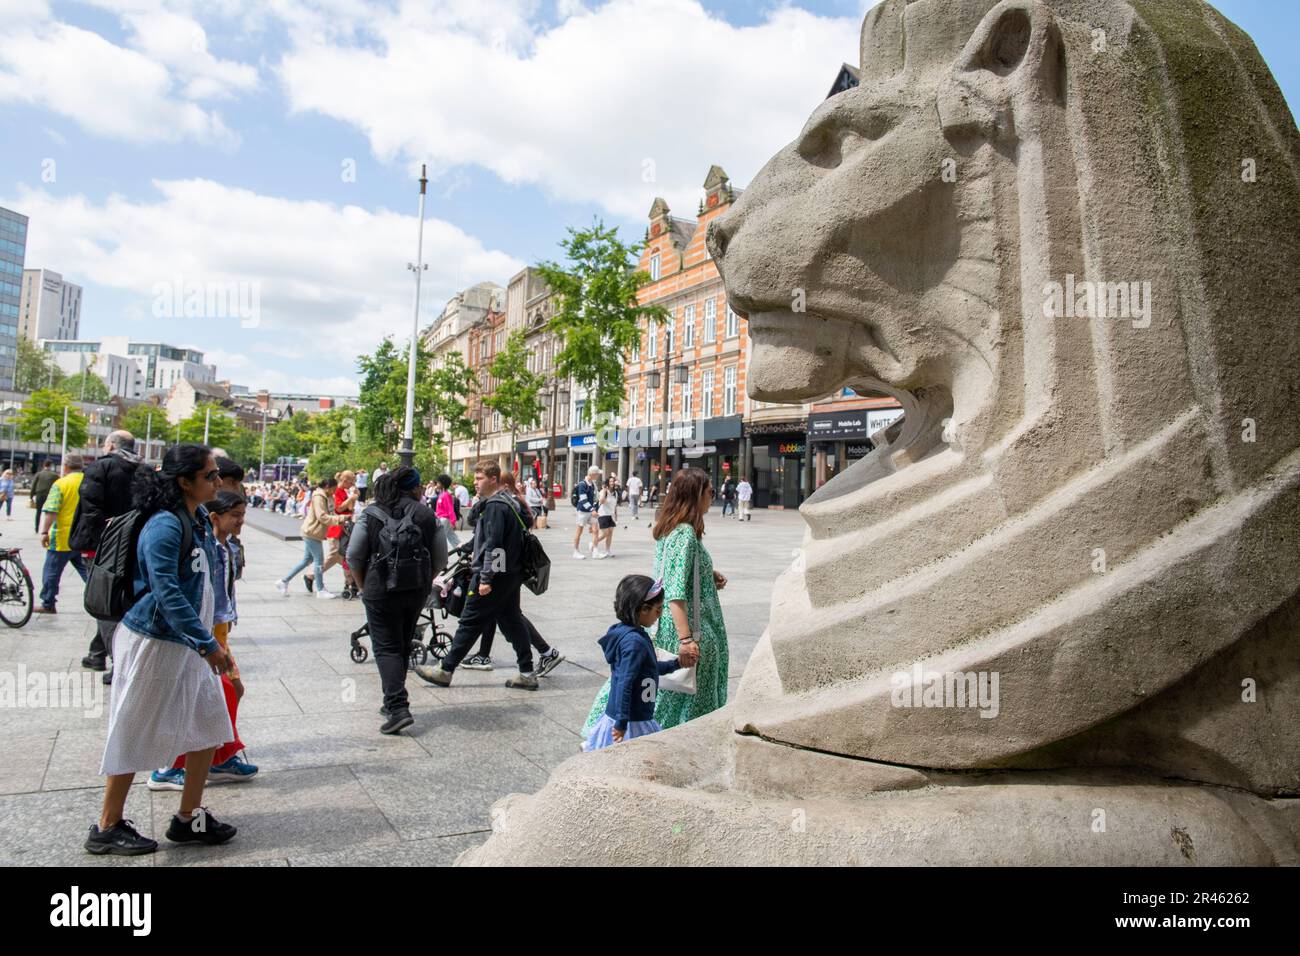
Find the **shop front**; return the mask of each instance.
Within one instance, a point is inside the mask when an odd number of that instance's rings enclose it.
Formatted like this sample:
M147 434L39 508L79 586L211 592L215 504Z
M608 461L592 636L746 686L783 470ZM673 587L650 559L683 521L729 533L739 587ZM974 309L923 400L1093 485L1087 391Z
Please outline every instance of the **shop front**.
M525 476L532 475L541 481L546 474L548 466L546 451L551 440L548 436L516 442L516 456L521 474ZM556 474L563 476L567 458L567 445L566 436L556 436L554 443Z
M808 419L806 439L812 461L814 488L819 488L855 461L866 456L874 447L869 436L887 427L903 415L902 407L845 409L811 414Z
M745 435L751 449L752 462L750 479L754 489L754 508L795 509L808 494L805 463L807 444L807 419L788 421L752 422L745 424Z
M715 488L720 490L723 481L728 477L738 480L742 470L742 417L737 415L684 422L670 423L666 437L668 478L678 468L695 467L708 472ZM627 451L628 471L639 475L646 486L651 487L660 477L660 445L665 441L662 425L623 429L620 433L618 444Z

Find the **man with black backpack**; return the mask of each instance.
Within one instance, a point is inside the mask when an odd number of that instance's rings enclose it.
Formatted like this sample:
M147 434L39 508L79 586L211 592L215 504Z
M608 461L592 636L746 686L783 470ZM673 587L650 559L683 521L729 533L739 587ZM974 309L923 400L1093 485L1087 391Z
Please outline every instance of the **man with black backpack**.
M519 674L506 681L506 687L536 691L539 685L534 670L529 628L520 608L520 592L525 576L525 535L532 522L532 515L519 506L517 500L501 483L501 469L494 460L482 460L475 467L475 489L483 503L481 513L474 527L473 552L469 595L449 651L437 667L418 665L413 669L420 679L436 686L449 687L456 669L490 624L496 624L516 651Z
M129 431L115 430L107 436L103 445L104 454L84 468L78 503L72 522L69 544L74 551L94 555L108 522L132 510L132 482L141 458L134 453L134 437ZM112 654L112 638L118 622L111 620L101 620L91 642L88 655L81 660L82 666L97 671L104 671ZM103 683L110 684L113 677L110 672L104 674Z
M414 722L410 712L406 680L410 651L418 621L430 593L434 575L446 568L448 555L446 537L432 510L420 502L423 484L417 469L402 466L379 477L372 486L373 498L354 525L346 555L355 577L362 583L361 594L384 694L382 734L396 734Z
M587 478L576 483L571 495L571 503L575 509L577 526L575 534L573 558L580 560L586 558L581 549L581 541L584 530L590 528L592 536L591 552L594 558L599 557L597 550L598 537L597 518L597 487L601 469L595 465L588 469Z

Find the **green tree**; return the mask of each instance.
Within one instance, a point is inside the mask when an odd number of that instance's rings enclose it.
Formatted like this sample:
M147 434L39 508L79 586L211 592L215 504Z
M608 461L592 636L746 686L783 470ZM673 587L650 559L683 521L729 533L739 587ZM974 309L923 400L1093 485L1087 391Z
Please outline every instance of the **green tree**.
M65 377L55 362L52 355L25 337L20 335L17 342L14 390L22 392L34 392L38 390L58 387Z
M206 424L207 445L217 447L224 447L236 436L236 422L229 411L217 403L200 403L189 417L181 421L179 433L181 442L204 443Z
M434 415L443 422L446 429L446 447L448 452L456 439L467 440L475 437L477 433L477 422L469 414L469 400L481 387L474 370L466 365L463 355L455 350L443 354L442 362L432 372L428 379L432 389L432 410Z
M358 437L368 446L388 450L396 450L404 430L409 346L399 352L390 339L385 339L374 355L359 355L357 363L362 378L357 426ZM417 343L417 372L415 392L413 432L415 449L430 445L430 434L426 422L435 406L437 388L436 377L427 374L432 356L421 343Z
M537 270L551 290L557 305L548 326L556 334L561 346L554 359L558 376L571 378L588 392L596 413L617 414L625 395L624 366L628 352L639 342L641 319L665 320L670 314L659 306L640 306L636 292L650 280L648 274L634 268L642 246L622 244L615 229L606 229L599 219L587 230L568 229L568 237L559 243L568 260L564 266L549 261L538 264Z
M65 392L81 402L104 404L108 403L112 396L106 383L95 373L88 370L63 379L59 387Z
M23 440L43 443L48 446L61 445L63 438L64 409L67 409L67 446L71 449L84 447L88 439L88 420L77 408L71 396L59 390L41 389L32 393L23 408L18 419L18 434Z
M259 462L261 445L261 435L260 430L253 430L237 423L234 436L225 443L224 447L232 460L244 467L247 472L255 472Z
M516 330L509 335L504 347L494 357L488 370L496 383L492 394L483 399L483 404L500 415L511 431L510 450L514 453L516 433L534 424L541 418L543 407L539 395L545 378L528 370L528 357L523 330Z

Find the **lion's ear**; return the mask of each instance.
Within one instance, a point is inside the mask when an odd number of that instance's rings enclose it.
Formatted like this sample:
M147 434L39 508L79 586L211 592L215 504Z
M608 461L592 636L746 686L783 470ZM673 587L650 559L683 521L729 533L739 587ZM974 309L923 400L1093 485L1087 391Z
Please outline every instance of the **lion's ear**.
M1038 0L1004 0L992 8L979 23L956 60L952 72L939 83L937 107L945 134L951 139L975 135L992 140L1015 140L1018 136L1017 130L1036 125L1036 111L1044 103L1062 103L1064 94L1064 55L1059 28L1051 11Z

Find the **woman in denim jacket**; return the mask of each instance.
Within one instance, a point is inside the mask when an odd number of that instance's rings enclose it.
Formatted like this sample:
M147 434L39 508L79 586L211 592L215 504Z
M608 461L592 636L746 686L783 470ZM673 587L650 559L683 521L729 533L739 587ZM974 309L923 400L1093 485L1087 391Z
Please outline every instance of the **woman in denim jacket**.
M173 816L165 835L173 842L224 843L236 834L235 827L219 822L200 803L215 748L234 737L219 676L230 669L230 659L212 634L214 602L210 573L215 564L215 539L203 503L215 497L219 471L209 449L203 445L181 444L166 450L160 471L139 468L133 488L134 506L145 520L136 547L135 600L114 635L116 667L110 702L108 734L100 772L108 777L99 825L92 826L84 847L91 853L131 855L154 852L157 842L142 835L122 815L134 774L170 764L177 754L185 753L187 772L178 815ZM189 525L190 548L183 555L184 522Z

